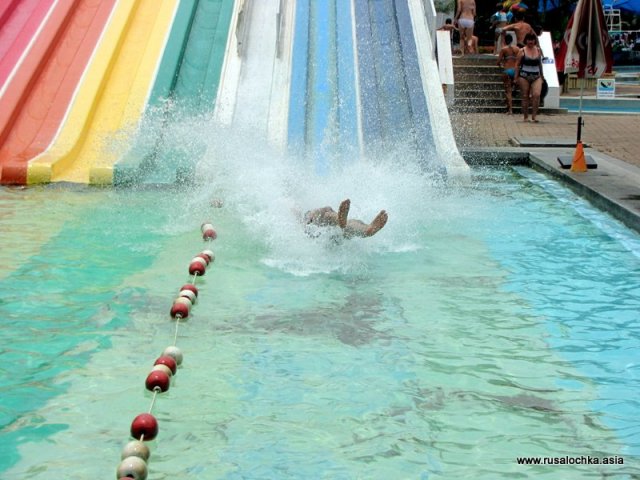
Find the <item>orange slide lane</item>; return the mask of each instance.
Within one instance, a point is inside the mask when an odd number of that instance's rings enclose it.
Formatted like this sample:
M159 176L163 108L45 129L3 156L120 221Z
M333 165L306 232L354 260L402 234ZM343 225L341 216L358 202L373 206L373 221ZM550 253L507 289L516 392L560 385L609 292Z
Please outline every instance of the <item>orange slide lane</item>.
M53 4L55 0L0 0L0 90L5 83L43 21Z
M0 100L0 184L26 184L28 162L41 153L51 144L64 118L78 84L109 18L116 0L60 0L24 61L11 80Z

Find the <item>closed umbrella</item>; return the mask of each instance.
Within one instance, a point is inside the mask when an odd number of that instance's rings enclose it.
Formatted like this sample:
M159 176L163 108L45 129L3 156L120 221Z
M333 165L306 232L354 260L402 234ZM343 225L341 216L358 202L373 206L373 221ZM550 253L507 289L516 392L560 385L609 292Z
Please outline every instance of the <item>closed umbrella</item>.
M576 73L581 82L577 136L577 150L581 150L582 104L585 78L599 78L606 72L610 72L613 64L613 58L610 39L606 26L602 4L600 0L579 0L575 10L570 19L567 27L557 60L564 68L565 73Z

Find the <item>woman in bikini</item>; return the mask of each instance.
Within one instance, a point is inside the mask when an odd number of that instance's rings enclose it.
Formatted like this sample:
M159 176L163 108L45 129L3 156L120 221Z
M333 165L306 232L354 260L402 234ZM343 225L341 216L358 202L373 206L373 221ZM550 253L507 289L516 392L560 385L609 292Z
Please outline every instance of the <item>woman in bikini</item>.
M528 113L529 104L531 104L531 122L538 123L536 118L538 111L543 81L542 54L537 42L537 36L533 33L528 33L524 39L525 45L518 54L516 61L516 66L515 79L520 86L522 98L522 108L525 122L528 122Z
M497 62L498 66L503 67L503 73L502 75L505 88L505 93L507 105L507 114L512 116L512 95L513 89L516 85L514 81L516 70L516 64L517 56L520 50L517 46L513 45L515 39L511 36L507 36L506 41L507 45L500 50Z
M458 0L457 8L457 12L454 19L454 25L458 28L460 35L460 45L461 55L467 53L471 53L475 19L476 13L476 9L475 0Z

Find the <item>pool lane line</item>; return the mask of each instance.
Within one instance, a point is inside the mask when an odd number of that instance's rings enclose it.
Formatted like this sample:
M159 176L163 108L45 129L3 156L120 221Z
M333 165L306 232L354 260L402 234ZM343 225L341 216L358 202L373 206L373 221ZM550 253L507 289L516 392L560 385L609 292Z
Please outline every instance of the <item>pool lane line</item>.
M162 393L166 393L170 388L171 380L177 373L177 368L182 364L183 356L181 349L177 346L180 326L182 322L187 320L198 296L198 290L196 286L197 277L205 275L207 267L214 261L215 256L212 250L206 249L195 256L190 262L188 271L192 278L189 283L182 286L179 290L178 296L174 300L169 314L175 323L173 341L155 361L151 371L147 376L145 382L145 388L151 392L152 396L150 405L146 412L138 415L133 419L130 429L130 435L133 439L124 446L121 453L121 461L117 468L116 473L116 478L135 478L146 479L148 475L148 462L151 452L144 442L154 440L159 432L158 422L153 413L157 398ZM204 223L200 226L204 242L213 242L217 237L217 233L211 223Z
M119 0L104 36L81 84L78 95L58 136L51 147L29 164L28 183L47 183L51 181L65 181L77 183L110 184L112 180L112 168L117 156L116 144L121 141L129 129L135 128L139 119L150 88L151 77L155 71L165 33L178 0L166 0L160 3L149 0Z
M0 99L0 105L7 98L12 98L14 103L9 107L0 107L0 111L6 111L12 116L9 124L0 125L0 184L27 184L28 162L41 153L51 144L66 115L78 86L113 9L116 0L83 0L75 1L61 0L34 45L16 80L21 79L21 85L12 85L7 97Z

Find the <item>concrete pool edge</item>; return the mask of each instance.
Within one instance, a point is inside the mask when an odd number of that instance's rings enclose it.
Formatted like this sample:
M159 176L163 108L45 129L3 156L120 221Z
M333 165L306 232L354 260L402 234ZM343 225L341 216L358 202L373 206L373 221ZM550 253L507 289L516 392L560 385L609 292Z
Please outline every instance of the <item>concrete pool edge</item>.
M575 192L589 201L598 208L608 213L632 229L640 233L640 168L590 148L585 148L585 154L591 156L598 165L598 169L591 169L584 173L576 173L560 168L557 158L560 155L573 155L575 148L535 148L501 147L476 147L462 150L463 159L471 166L504 166L519 165L528 166L543 171L566 185Z

